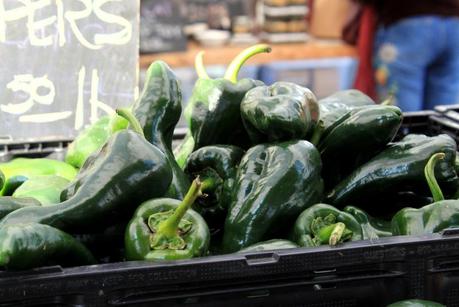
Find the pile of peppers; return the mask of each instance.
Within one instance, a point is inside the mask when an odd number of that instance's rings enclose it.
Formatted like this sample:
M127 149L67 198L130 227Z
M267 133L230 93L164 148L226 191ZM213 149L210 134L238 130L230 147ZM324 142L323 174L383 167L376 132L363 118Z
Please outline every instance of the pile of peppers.
M281 81L270 84L251 79L238 79L238 73L245 62L254 56L263 57L272 50L262 43L243 50L229 65L223 78L209 78L204 65L205 53L197 53L195 65L198 77L190 99L183 111L180 83L166 62L158 61L150 64L141 96L130 105L100 119L85 129L69 146L65 160L19 158L0 164L0 267L11 270L29 269L45 265L77 266L112 261L165 261L232 253L250 253L268 250L343 245L350 241L371 240L397 235L424 235L459 226L459 158L455 141L448 135L431 136L416 134L396 137L404 116L398 107L377 103L358 90L344 90L320 100L309 89L293 83ZM179 147L171 148L174 130L181 116L187 120L189 131Z

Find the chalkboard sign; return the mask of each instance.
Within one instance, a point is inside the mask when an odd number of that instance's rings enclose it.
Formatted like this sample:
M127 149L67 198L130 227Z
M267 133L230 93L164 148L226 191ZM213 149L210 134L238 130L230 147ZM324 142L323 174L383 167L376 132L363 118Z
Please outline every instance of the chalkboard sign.
M186 50L187 40L184 34L183 29L185 23L184 10L185 0L142 0L141 4L140 23L140 53L153 53L171 51L177 51Z
M116 107L129 105L133 101L137 87L139 2L131 0L100 0L78 1L57 0L53 1L32 1L0 0L0 143L25 142L35 140L70 139L76 136L79 131L103 115L114 112Z

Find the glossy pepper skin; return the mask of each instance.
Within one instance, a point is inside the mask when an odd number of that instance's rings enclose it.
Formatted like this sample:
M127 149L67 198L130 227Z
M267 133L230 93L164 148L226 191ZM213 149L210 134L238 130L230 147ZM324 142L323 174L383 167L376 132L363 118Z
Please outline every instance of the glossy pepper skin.
M388 143L392 141L401 125L402 121L402 112L398 107L377 105L353 110L349 112L339 120L339 124L333 126L327 134L323 135L317 147L320 152L324 167L322 174L327 187L332 188L349 174L357 167L371 159L375 155L384 149Z
M53 175L47 176L39 176L33 177L29 179L25 182L17 189L15 191L12 196L18 198L22 198L29 197L34 198L41 203L42 206L46 206L56 204L60 202L60 196L63 190L69 185L70 181L62 177Z
M349 240L354 241L363 239L362 229L358 221L349 213L341 211L330 205L319 203L303 211L295 221L291 237L299 246L310 247L319 246L325 244L334 245Z
M387 306L388 307L445 307L447 306L436 302L424 300L414 299L410 299L412 300L405 300L393 303Z
M41 203L37 200L33 198L28 197L26 198L16 198L9 196L2 196L4 197L0 197L0 219L4 218L5 216L14 211L22 208L29 207L34 207L41 206Z
M287 141L295 139L303 139L310 134L317 124L319 117L319 107L315 95L308 89L293 83L287 82L277 82L269 86L258 86L248 91L241 103L241 116L245 127L253 144L259 144L264 142L283 141Z
M203 198L198 198L194 203L192 208L202 215L207 222L210 228L222 228L227 211L227 206L229 202L230 194L233 187L238 166L244 152L241 148L231 145L216 145L212 146L205 146L193 152L188 158L185 171L191 179L199 176L200 180L206 185L204 191L207 196Z
M114 132L127 128L128 122L124 119L114 114L110 116L104 116L100 118L95 122L85 129L75 138L73 142L68 145L67 152L65 158L65 162L77 168L81 168L88 157L100 149Z
M187 259L207 255L210 238L209 230L203 218L195 211L190 208L196 198L201 195L201 183L197 178L193 182L183 201L166 198L162 198L150 200L142 204L136 211L132 219L127 226L125 236L125 248L127 260L146 260L151 261Z
M320 156L316 148L307 141L300 140L273 144L263 144L250 148L242 158L231 195L229 208L224 227L222 248L226 252L234 252L263 240L277 232L282 232L289 223L293 223L300 212L322 199L323 187L323 182L320 176L321 166Z
M42 207L24 208L11 213L0 222L0 227L22 223L39 223L49 225L62 230L82 233L87 232L91 229L103 229L110 225L114 225L119 220L131 215L138 205L144 201L154 197L163 196L169 185L172 177L170 167L164 154L157 148L149 143L139 134L130 130L123 130L113 135L95 156L88 159L77 177L63 193L71 196L67 200L53 206Z
M356 207L352 206L346 206L343 211L350 214L360 223L362 230L362 238L365 240L372 240L377 239L383 237L387 237L392 236L391 222L375 218L371 216L366 212Z
M412 134L404 137L401 141L389 144L387 148L367 162L356 169L333 189L328 195L328 202L338 207L348 203L356 204L363 209L371 212L370 200L393 193L401 191L419 191L428 190L423 174L426 163L433 154L440 152L445 152L445 159L437 165L436 175L441 184L448 188L453 186L457 188L457 177L454 166L456 151L456 143L452 138L444 134L432 137L421 135Z
M64 178L68 180L73 180L77 174L78 171L72 166L64 162L45 158L17 158L8 162L0 164L0 170L4 175L6 181L1 191L0 189L0 196L9 196L13 194L15 190L29 178L34 176L45 175L56 175Z
M0 228L0 266L10 269L29 269L45 265L58 264L64 266L74 266L94 264L97 262L89 250L70 235L50 226L34 223L20 224L4 226Z
M267 251L285 249L296 248L300 247L298 245L291 241L283 239L273 239L271 240L265 241L254 244L245 248L241 249L238 253L251 252L260 252Z
M210 79L204 69L202 62L202 53L197 56L196 66L199 78L195 84L185 112L185 117L189 122L189 126L194 142L194 148L195 150L207 145L222 144L234 145L245 148L251 145L243 125L240 112L240 104L245 95L251 88L264 84L260 81L248 79L237 80L237 76L240 69L244 62L255 54L263 52L270 52L270 47L266 45L255 45L243 51L230 63L224 77L216 79Z
M190 183L187 177L177 163L172 152L172 140L175 127L180 118L182 109L181 105L182 97L179 83L175 75L166 63L160 61L156 61L152 63L147 71L144 88L140 98L136 101L132 107L132 113L139 122L143 130L145 137L148 141L162 150L165 154L171 166L173 177L171 185L167 193L167 197L182 199L188 190Z

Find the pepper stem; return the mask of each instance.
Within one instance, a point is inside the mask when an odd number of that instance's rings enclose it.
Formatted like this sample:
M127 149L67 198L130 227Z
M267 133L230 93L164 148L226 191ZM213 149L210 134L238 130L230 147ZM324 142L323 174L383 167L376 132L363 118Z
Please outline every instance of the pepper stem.
M205 179L200 183L202 183L201 187L201 191L204 192L211 190L211 191L215 189L218 185L218 181L211 177Z
M324 124L322 120L319 120L319 121L311 137L310 142L316 147L317 147L323 134L325 130Z
M258 44L248 48L244 50L235 57L229 65L225 73L224 78L225 79L235 83L237 82L238 74L242 66L248 59L257 54L262 53L267 53L271 52L271 46L264 44Z
M205 68L203 61L204 51L199 51L201 52L198 52L195 58L195 69L199 78L204 79L210 79L210 78Z
M331 233L329 240L329 245L333 246L337 245L338 242L340 242L346 228L345 224L341 222L339 222L334 225L334 228Z
M173 214L159 225L157 231L156 236L160 236L168 238L172 238L176 236L180 221L181 221L187 211L192 205L198 197L202 195L202 191L201 190L202 186L202 182L197 177L192 183L188 191L183 200L175 210Z
M438 183L435 177L435 167L438 160L440 160L444 159L445 155L445 154L441 152L435 154L431 156L424 169L424 173L431 192L434 200L434 202L436 202L444 200L444 196Z
M129 123L133 131L137 132L138 133L142 136L145 137L143 130L138 120L137 119L129 109L125 108L119 108L121 109L116 109L116 113L120 116L126 119Z

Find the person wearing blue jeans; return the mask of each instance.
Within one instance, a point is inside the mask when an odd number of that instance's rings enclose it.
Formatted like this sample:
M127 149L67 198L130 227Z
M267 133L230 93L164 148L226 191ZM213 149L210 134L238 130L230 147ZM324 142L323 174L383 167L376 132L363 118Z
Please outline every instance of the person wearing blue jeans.
M396 104L404 111L416 111L434 108L435 105L455 104L459 103L459 0L374 0L362 2L373 4L379 19L379 25L374 44L374 63L376 86L379 101L393 94Z

